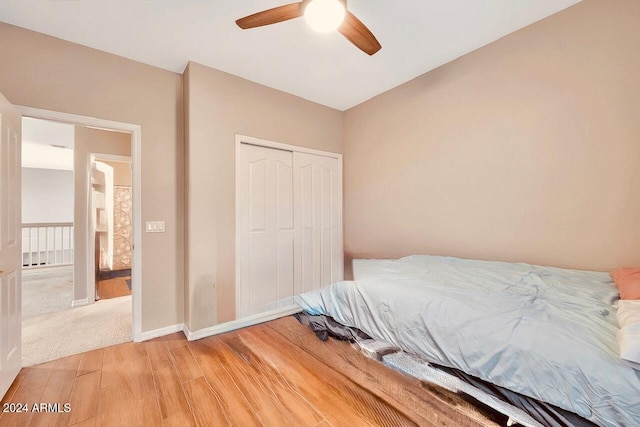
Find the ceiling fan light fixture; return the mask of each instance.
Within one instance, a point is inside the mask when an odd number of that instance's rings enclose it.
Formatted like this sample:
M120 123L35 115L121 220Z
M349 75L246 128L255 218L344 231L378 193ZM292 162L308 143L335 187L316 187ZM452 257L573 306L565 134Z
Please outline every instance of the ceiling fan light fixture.
M345 18L346 10L344 2L337 0L312 0L306 7L304 11L304 16L307 23L313 30L323 33L334 31L341 25Z

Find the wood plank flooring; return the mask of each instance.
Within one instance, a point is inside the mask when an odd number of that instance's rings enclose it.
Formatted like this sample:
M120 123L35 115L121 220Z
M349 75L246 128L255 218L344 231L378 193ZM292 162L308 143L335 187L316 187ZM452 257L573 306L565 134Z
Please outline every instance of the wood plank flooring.
M497 426L486 414L455 395L409 378L359 354L346 343L332 340L322 342L309 330L290 316L276 321L188 343L182 332L142 343L127 343L81 354L23 369L1 403L26 403L31 410L33 403L67 404L72 408L68 413L30 412L0 414L0 426L272 426Z
M132 278L129 276L124 276L122 277L118 277L107 279L97 281L97 293L100 299L108 299L115 298L123 296L131 295L131 291L127 285L126 280Z

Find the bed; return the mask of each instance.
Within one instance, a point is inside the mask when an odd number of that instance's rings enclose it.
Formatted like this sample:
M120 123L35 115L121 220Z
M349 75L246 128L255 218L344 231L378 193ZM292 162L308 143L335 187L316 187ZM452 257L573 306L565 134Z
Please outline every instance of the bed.
M341 324L359 329L377 339L401 348L405 353L417 355L431 363L458 370L473 377L563 409L601 426L640 426L640 372L620 362L616 340L618 326L615 315L618 293L608 273L572 270L512 263L481 261L432 256L411 256L396 260L354 260L355 281L344 281L298 297L297 301L308 314L330 316Z

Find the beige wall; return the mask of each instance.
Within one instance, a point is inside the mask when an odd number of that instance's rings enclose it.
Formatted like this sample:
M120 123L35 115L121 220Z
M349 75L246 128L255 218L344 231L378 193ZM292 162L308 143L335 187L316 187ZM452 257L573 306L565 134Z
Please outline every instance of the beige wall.
M143 332L183 322L193 331L235 318L235 134L240 134L339 153L344 151L345 249L348 257L397 257L415 252L528 262L578 268L601 269L640 264L640 192L640 143L640 84L640 57L637 53L639 2L586 0L576 6L522 30L343 113L192 62L183 76L139 63L37 33L0 23L0 92L15 104L136 124L142 127L142 220L165 220L166 233L142 234ZM183 145L183 118L188 121Z
M112 161L108 161L97 159L110 166L114 169L114 186L132 186L131 164L128 162ZM128 153L127 156L131 156Z
M191 331L235 319L235 135L238 134L342 154L343 113L261 85L194 63L190 63L185 78L186 121L188 130L186 157L188 176L188 275L186 282L188 297L186 322Z
M345 257L396 257L416 253L528 262L558 266L602 270L627 265L640 265L640 79L640 1L589 0L515 33L347 111L345 121Z
M114 132L79 126L75 126L74 139L74 300L79 301L87 298L87 285L88 271L95 271L95 265L90 265L87 256L88 226L89 216L87 209L89 202L90 156L95 153L131 156L131 133Z
M142 330L146 331L180 323L183 319L183 281L184 275L182 249L183 215L182 76L120 57L6 24L0 22L0 91L14 104L141 125L142 131L142 221L163 219L166 223L166 233L142 234Z

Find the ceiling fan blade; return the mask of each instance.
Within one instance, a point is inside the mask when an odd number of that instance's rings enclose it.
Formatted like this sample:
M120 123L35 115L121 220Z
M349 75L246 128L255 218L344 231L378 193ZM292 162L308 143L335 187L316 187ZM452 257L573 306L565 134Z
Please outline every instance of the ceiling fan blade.
M303 11L300 2L294 3L274 8L253 14L237 20L236 23L240 28L245 29L253 28L268 25L285 21L303 16Z
M351 12L347 11L343 22L338 30L341 34L357 47L369 55L373 55L381 49L381 45L376 38L368 28L354 15Z

